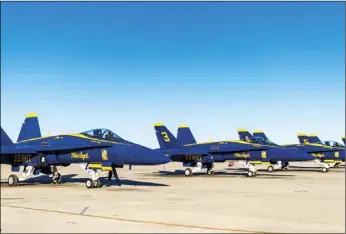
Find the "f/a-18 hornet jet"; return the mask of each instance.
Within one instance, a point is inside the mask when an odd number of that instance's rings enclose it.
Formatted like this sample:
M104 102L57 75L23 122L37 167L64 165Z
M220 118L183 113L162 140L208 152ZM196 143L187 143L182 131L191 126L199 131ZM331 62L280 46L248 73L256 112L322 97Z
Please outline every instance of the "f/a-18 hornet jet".
M61 183L61 177L59 172L58 174L57 166L68 166L71 164L79 164L85 172L89 174L89 178L86 182L86 187L91 188L100 187L101 183L99 179L101 175L97 172L104 171L109 171L109 180L113 173L120 186L119 178L117 174L116 168L123 168L124 165L154 165L165 164L172 161L162 153L128 141L123 139L108 129L95 129L79 133L42 137L39 128L36 114L29 114L22 126L17 143L13 143L1 126L1 164L8 164L12 166L12 171L19 171L20 166L24 167L23 174L19 177L13 174L8 177L8 184L15 187L19 181L24 181L30 178L34 174L36 175L40 173L52 175L53 183Z
M346 146L341 143L334 141L331 140L327 141L321 141L319 137L315 134L310 134L306 135L305 133L301 133L297 134L299 135L298 137L300 144L316 144L323 145L334 148L334 149L344 151ZM345 162L345 158L341 158L338 160L339 159L335 159L335 162L332 162L328 164L332 167L339 167L341 163L341 161Z
M206 168L208 176L214 174L214 162L224 162L228 160L244 160L248 169L247 176L252 177L256 176L257 172L256 164L270 163L272 159L279 157L284 160L291 160L291 159L299 156L302 161L304 156L306 160L314 160L309 154L299 154L297 150L285 149L281 147L276 147L264 145L249 143L238 140L200 143L196 143L194 139L186 137L183 143L184 139L177 140L169 130L161 123L156 123L154 126L160 147L157 151L166 153L172 161L183 162L183 166L186 167L185 172L185 176L190 176L194 173Z
M281 146L288 148L294 148L302 152L308 153L315 158L314 162L315 161L321 165L321 172L328 172L330 167L335 163L339 163L345 160L345 151L338 148L334 148L326 145L320 144L316 144L310 143L306 141L306 134L302 133L298 133L298 137L301 144L286 144ZM258 139L263 138L266 144L273 145L277 145L269 140L265 134L262 130L258 130L253 133L254 137ZM282 161L283 169L287 169L289 165L288 161Z
M274 171L275 167L281 160L294 161L309 161L314 159L313 157L308 155L305 153L298 152L295 150L288 153L284 151L286 153L281 155L280 156L279 152L276 154L270 154L268 158L267 156L268 161L262 162L261 163L262 164L266 165L268 166L267 170L270 172ZM187 126L179 126L178 129L177 139L182 143L185 144L193 144L197 143L189 127ZM248 138L248 134L244 137L246 138L248 143L262 145L269 145L264 142L265 141L257 140L253 137ZM247 133L247 129L238 129L238 133L241 137L242 135ZM229 156L228 160L238 160L243 163L246 167L247 163L247 162L239 158L233 159ZM271 148L277 148L281 146L279 146L271 145ZM290 154L290 156L284 155L286 154ZM256 164L261 164L259 162Z

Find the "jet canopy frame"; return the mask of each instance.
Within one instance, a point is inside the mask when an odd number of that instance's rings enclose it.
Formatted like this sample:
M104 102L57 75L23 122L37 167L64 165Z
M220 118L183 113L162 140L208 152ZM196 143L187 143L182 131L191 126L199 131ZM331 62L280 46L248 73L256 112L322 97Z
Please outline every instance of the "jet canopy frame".
M338 142L330 140L326 141L322 141L315 143L318 144L334 147L345 147L344 145Z
M79 133L92 138L105 140L112 141L118 141L123 140L122 138L110 130L108 129L102 128L98 128L96 129L92 129Z
M280 146L275 143L274 143L267 139L265 139L262 137L254 136L250 139L251 143L266 145L276 146Z

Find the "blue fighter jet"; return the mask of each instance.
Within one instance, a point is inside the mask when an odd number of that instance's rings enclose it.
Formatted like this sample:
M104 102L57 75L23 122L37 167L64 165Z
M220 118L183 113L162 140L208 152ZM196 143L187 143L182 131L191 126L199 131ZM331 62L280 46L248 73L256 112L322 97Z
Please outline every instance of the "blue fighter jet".
M315 159L308 154L300 153L297 150L285 149L281 147L275 147L266 145L262 145L254 143L249 143L238 140L213 142L197 143L191 132L187 134L183 134L183 138L178 131L179 140L175 138L171 132L161 123L154 124L156 134L160 147L157 151L166 153L170 157L172 161L183 162L183 166L186 167L185 172L185 176L190 176L194 173L206 168L208 176L214 174L214 162L224 162L230 160L244 160L248 169L247 174L248 177L252 177L256 176L257 172L256 164L269 164L273 160L281 159L291 161L298 157L301 160L311 160ZM183 129L187 130L188 126L184 126Z
M307 139L305 133L298 133L298 137L301 144L288 144L282 145L283 147L296 149L302 152L306 152L315 157L315 161L321 165L321 172L328 172L330 168L335 163L340 163L345 160L345 151L338 148L334 148L326 145L310 143ZM258 130L253 132L254 138L261 138L270 145L278 145L271 142L262 130ZM282 161L282 169L287 170L289 166L288 161Z
M8 183L11 186L16 186L20 181L24 181L30 178L32 174L36 175L40 173L52 175L53 183L61 183L61 177L59 172L58 174L57 166L68 166L71 164L78 164L89 174L89 178L86 182L86 188L93 188L101 186L99 171L108 171L110 178L113 174L120 186L119 178L117 174L116 168L123 168L124 165L154 165L165 164L172 161L162 153L161 153L143 146L130 142L120 137L108 129L95 129L79 133L33 138L32 137L41 135L39 128L37 132L38 123L37 116L30 114L27 118L22 127L17 143L13 143L1 126L1 164L8 164L12 166L12 171L19 171L19 167L23 165L24 169L23 175L19 177L13 174L9 176Z

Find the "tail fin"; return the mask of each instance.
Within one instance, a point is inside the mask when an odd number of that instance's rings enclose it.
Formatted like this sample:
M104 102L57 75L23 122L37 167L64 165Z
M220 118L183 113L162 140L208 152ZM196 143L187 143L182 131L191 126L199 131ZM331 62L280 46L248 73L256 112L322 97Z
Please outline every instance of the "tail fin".
M344 143L345 144L346 144L345 140L345 136L343 136L342 139Z
M253 136L256 137L260 137L264 139L264 140L268 140L267 136L265 135L264 131L260 130L257 130L253 131Z
M13 142L2 128L1 126L1 146L8 146L13 145Z
M313 134L309 134L308 133L307 138L310 143L316 143L321 142L321 141L317 135Z
M251 142L252 135L251 134L247 129L238 129L238 131L239 139L243 141Z
M159 143L161 149L168 148L178 148L183 146L179 143L179 142L174 136L166 127L163 123L155 123L154 126L156 133L157 139Z
M303 144L305 144L310 143L308 138L306 134L304 133L298 133L297 135L300 143Z
M33 113L29 113L31 114L27 114L26 118L21 128L17 141L18 142L34 138L39 138L41 137L41 133L38 119L37 114Z
M193 144L197 143L190 129L187 125L179 125L178 128L177 135L177 139L180 143L184 145L189 144Z

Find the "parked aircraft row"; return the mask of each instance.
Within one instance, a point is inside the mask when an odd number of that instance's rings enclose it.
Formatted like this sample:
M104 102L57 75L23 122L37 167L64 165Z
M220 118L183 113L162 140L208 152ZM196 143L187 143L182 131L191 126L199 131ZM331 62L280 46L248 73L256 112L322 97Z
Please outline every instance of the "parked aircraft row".
M121 186L117 172L117 168L122 168L126 165L155 165L165 164L173 161L182 163L185 168L184 174L188 177L199 171L206 169L208 175L214 175L214 164L231 160L241 161L247 168L247 177L256 177L258 165L266 165L269 172L277 170L287 170L290 162L316 161L320 164L322 172L328 172L329 168L338 166L345 161L345 146L340 143L329 141L321 142L317 136L302 134L298 134L299 144L279 145L270 141L263 131L254 131L253 135L245 129L238 129L239 140L234 140L211 142L197 142L188 126L184 125L178 126L177 138L161 123L154 124L157 139L161 148L151 149L124 139L107 129L94 129L85 132L42 137L37 114L28 114L22 126L16 144L12 141L1 127L1 164L10 164L13 171L18 171L21 166L25 168L21 176L13 174L9 176L8 181L9 186L16 186L19 182L27 180L33 175L44 174L52 176L52 183L57 184L61 183L61 176L58 170L59 165L65 167L77 163L89 176L86 182L86 188L102 187L100 179L104 172L108 172L108 182L113 176Z

